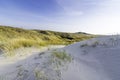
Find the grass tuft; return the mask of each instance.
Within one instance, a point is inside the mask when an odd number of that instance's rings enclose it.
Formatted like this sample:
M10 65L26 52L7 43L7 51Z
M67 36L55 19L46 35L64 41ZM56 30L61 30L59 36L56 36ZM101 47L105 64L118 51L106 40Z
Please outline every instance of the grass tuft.
M64 61L71 61L71 56L64 51L53 51L53 54L52 55L57 58Z

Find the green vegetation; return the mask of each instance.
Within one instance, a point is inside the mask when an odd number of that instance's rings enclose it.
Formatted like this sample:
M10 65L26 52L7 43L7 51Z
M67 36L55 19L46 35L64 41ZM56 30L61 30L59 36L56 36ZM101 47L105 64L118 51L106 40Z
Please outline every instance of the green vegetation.
M36 70L34 70L34 72L35 80L48 80L46 75L44 71Z
M57 58L64 61L71 61L71 56L69 55L64 51L53 51L53 54L52 55Z
M82 47L93 47L93 48L97 47L100 43L98 41L94 41L92 44L84 43L79 46ZM103 45L104 45L104 44L103 43Z
M97 47L99 44L98 40L97 42L96 40L94 43L93 42L91 46L93 47Z
M18 48L23 47L30 47L32 46L37 47L41 46L54 45L64 45L71 44L71 43L87 39L95 37L95 36L89 34L81 33L65 33L59 32L49 31L45 30L47 31L41 30L28 30L19 28L15 28L7 26L0 26L0 51L11 51Z
M85 47L90 46L86 43L82 44L81 43L80 47Z

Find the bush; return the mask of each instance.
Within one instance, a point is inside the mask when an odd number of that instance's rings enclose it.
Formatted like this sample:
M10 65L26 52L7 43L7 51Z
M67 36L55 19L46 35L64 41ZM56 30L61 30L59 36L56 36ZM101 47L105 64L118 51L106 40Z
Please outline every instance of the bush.
M71 56L64 51L53 51L53 54L52 55L57 58L64 61L71 61Z
M79 47L84 47L89 46L86 42L85 44L83 44Z
M98 41L94 41L96 42L92 43L91 47L97 47L98 44L99 46L99 42Z

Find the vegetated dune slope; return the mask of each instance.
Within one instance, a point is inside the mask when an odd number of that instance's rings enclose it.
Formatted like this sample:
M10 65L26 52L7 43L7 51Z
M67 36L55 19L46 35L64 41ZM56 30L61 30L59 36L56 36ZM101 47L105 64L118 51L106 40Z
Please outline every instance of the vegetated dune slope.
M90 40L84 41L70 45L64 48L65 51L73 56L74 58L73 62L69 66L67 71L63 73L64 79L65 80L120 80L120 36L109 36L107 37L95 38Z
M0 75L4 78L8 80L120 80L120 36L104 36L106 37L101 37L88 40L75 43L65 47L58 49L51 49L53 50L48 49L48 50L44 52L40 52L32 55L24 60L18 61L14 64L10 64L10 66L7 66L6 70L4 71L8 71L3 73L0 70ZM71 56L71 60L70 58Z
M31 46L37 47L51 45L66 45L76 42L92 38L97 36L98 35L94 35L80 32L78 33L74 33L60 32L45 30L29 30L25 29L6 26L0 26L0 51L6 51L6 52L17 49L21 47L33 47Z
M58 48L65 47L62 45L58 45L60 46L52 46L44 47L41 49L32 47L30 48L21 48L17 50L15 50L16 54L14 57L7 57L7 58L1 55L0 58L0 80L50 80L57 79L57 77L60 78L57 76L59 72L55 72L58 70L54 70L56 66L57 66L55 62L56 62L57 58L53 54L52 52ZM52 64L52 60L54 61ZM55 58L56 60L53 59Z

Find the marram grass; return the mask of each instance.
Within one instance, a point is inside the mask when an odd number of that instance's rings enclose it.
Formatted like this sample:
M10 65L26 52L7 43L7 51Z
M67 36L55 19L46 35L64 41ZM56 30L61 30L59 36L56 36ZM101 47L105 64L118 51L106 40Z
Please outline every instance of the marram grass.
M21 47L33 47L31 46L37 47L49 45L65 45L70 44L74 42L77 42L82 40L89 39L94 37L96 36L88 34L82 33L65 33L59 32L49 31L45 30L47 31L41 30L29 30L18 28L9 27L5 26L0 26L0 53L1 51L5 52L9 52L13 50L17 49Z

